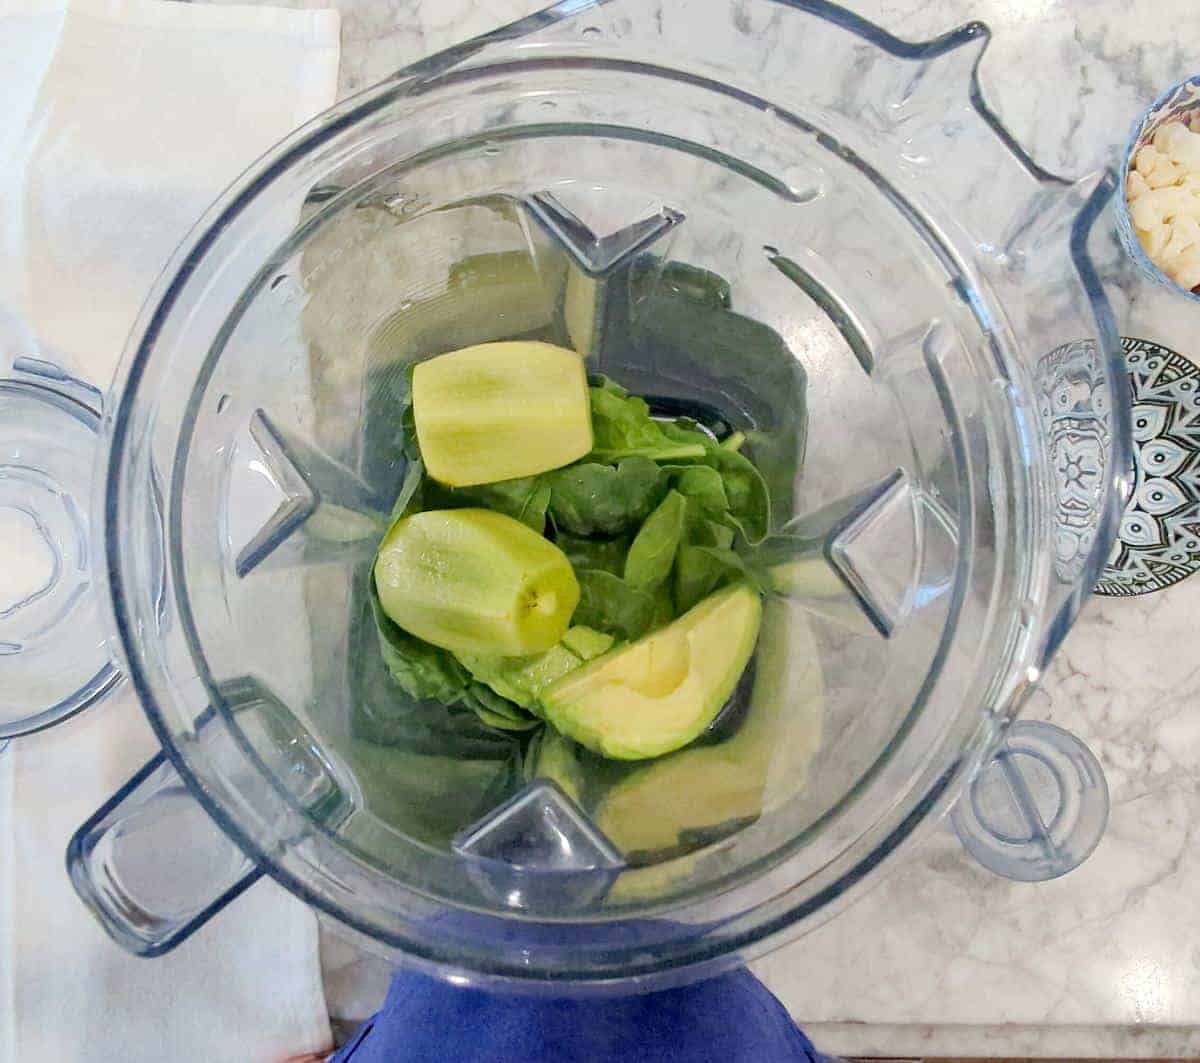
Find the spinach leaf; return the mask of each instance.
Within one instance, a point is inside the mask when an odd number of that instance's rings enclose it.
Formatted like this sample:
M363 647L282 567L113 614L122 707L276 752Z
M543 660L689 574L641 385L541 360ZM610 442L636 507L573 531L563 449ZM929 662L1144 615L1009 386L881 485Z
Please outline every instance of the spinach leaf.
M476 712L489 712L515 722L523 722L529 720L529 713L499 692L494 690L481 679L469 685L463 701Z
M734 543L735 534L731 527L712 519L713 515L728 517L728 512L710 515L711 511L705 508L703 499L692 495L688 500L684 535L677 552L673 575L674 604L678 614L685 612L714 590L728 574L728 567L704 551L708 548L727 549ZM716 476L715 470L705 469Z
M612 381L604 379L600 385L589 387L594 438L593 451L587 456L594 461L609 462L636 455L660 461L678 460L702 457L704 448L694 441L676 442L665 432L662 425L652 418L647 403L639 397L631 396Z
M393 679L407 695L415 699L432 699L447 705L459 702L471 681L469 674L452 654L431 645L406 632L393 622L384 612L372 581L371 592L371 607L377 630L381 655Z
M695 548L724 570L724 575L729 576L737 575L743 578L753 586L762 594L769 594L773 590L769 572L760 565L744 557L736 551L728 547L701 546Z
M475 681L468 671L450 652L431 645L406 632L392 621L383 610L372 580L370 591L371 608L377 631L381 656L392 679L403 692L415 700L434 700L448 707L462 706L471 709L483 724L501 730L526 730L539 723L514 704L496 694L485 684Z
M355 699L351 712L350 736L378 745L398 747L420 754L489 759L507 754L511 738L485 725L471 709L465 705L445 706L430 700L414 701L396 688L374 646L370 646L374 667L364 661L364 672L355 676Z
M655 614L655 604L653 596L629 584L608 572L584 569L576 573L581 589L581 598L573 617L573 623L587 626L625 640L636 640L649 630Z
M578 748L575 743L561 735L551 727L547 727L539 735L532 753L525 756L523 780L527 782L537 777L550 779L578 804L582 804L585 785L584 769L578 758Z
M652 590L664 582L669 576L684 529L687 501L681 493L671 490L644 523L633 541L625 561L624 578L627 583L644 590Z
M420 453L415 423L415 414L413 405L410 401L405 404L401 414L401 426L402 448L405 457L411 460L420 458ZM409 387L411 395L411 371L409 377Z
M550 485L543 481L539 481L528 497L517 518L541 534L545 534L547 517L552 493Z
M721 475L716 469L706 465L675 466L674 489L697 507L707 516L713 519L722 519L730 511L730 504Z
M481 721L489 726L502 731L525 731L539 726L543 722L524 711L480 682L473 682L466 693L465 701L473 710Z
M368 354L365 376L361 383L361 404L356 411L362 458L361 474L365 482L383 487L390 491L396 488L403 473L402 457L417 458L411 411L407 409L410 399L410 387L403 364L392 360L380 365ZM350 402L349 389L344 389L328 380L323 386L333 388L335 393L319 398L318 403L324 409L328 404L340 409L342 402ZM352 414L348 406L345 411L348 418Z
M714 439L706 432L701 429L694 420L686 417L680 417L671 422L662 422L660 426L664 434L673 442L677 444L692 447L699 447L705 451L718 445Z
M758 469L740 452L718 447L710 448L705 460L711 463L720 473L729 502L730 518L749 543L754 544L761 542L770 530L770 501L766 483Z
M654 462L644 457L630 457L614 466L587 461L546 474L544 478L550 487L549 512L557 529L579 536L615 536L639 526L664 496L669 478Z
M413 376L416 366L415 362L403 366L402 381L399 374L390 371L385 377L387 385L383 398L390 396L403 403L400 414L398 440L403 456L411 462L421 458L415 422L415 412L412 399L413 391Z
M396 678L381 651L381 636L371 605L370 581L368 577L355 580L352 630L348 648L352 657L348 663L353 693L350 725L351 735L370 743L401 748L424 755L490 759L507 755L512 739L484 725L470 709L461 704L447 705L432 698L416 698ZM403 679L411 669L405 666L397 670ZM451 683L450 697L456 696L457 681Z
M676 617L673 594L668 583L664 581L654 590L654 612L651 623L651 630L656 630L673 621Z
M656 283L653 274L645 278L636 324L631 322L627 334L613 334L611 344L630 350L627 356L634 365L651 356L698 398L727 397L753 427L747 433L753 448L753 461L767 483L773 511L784 516L793 513L795 484L805 451L807 381L800 361L779 333L761 323L732 312L728 304L712 298L713 283L679 284L667 279L676 263L667 263Z
M703 441L704 453L697 465L714 470L720 477L723 491L728 503L728 514L721 518L743 534L750 544L762 542L770 530L770 501L766 482L756 466L738 450L723 447L685 419L681 419L663 428L676 441ZM716 516L718 500L711 478L697 473L689 484L689 492L677 486L686 473L679 473L676 488L690 496L702 493L705 506Z
M556 545L564 552L575 570L594 569L604 571L620 577L624 573L625 559L631 543L631 538L627 535L611 539L596 540L579 537L560 531L555 538Z
M424 508L423 491L425 480L424 466L419 458L409 460L400 490L391 510L389 529L402 518Z
M492 483L460 488L453 488L427 478L425 490L425 508L447 509L477 506L494 510L524 523L540 534L544 533L551 492L550 485L541 477L525 477Z
M690 499L684 542L678 548L673 574L673 590L676 609L682 614L720 586L734 578L744 578L764 594L771 591L770 569L759 558L763 548L750 550L748 556L734 549L735 534L730 526L707 519L694 500Z
M708 548L685 544L678 549L673 576L674 609L681 615L690 609L715 589L726 574L726 568L705 552Z
M719 548L732 548L735 538L735 533L727 524L723 524L707 519L693 511L689 511L687 539L689 545L698 546L707 546Z

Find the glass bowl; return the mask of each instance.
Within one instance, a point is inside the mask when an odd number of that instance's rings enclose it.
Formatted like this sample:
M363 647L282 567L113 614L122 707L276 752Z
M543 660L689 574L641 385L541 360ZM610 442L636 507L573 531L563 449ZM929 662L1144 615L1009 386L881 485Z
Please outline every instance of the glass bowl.
M1117 233L1123 247L1132 259L1141 275L1158 285L1167 287L1196 302L1200 302L1200 293L1183 288L1170 277L1150 258L1135 231L1128 207L1128 201L1124 190L1138 150L1152 140L1156 131L1166 123L1179 120L1195 122L1200 114L1200 74L1180 82L1162 94L1135 124L1126 143L1121 164L1121 191L1117 198L1116 221Z

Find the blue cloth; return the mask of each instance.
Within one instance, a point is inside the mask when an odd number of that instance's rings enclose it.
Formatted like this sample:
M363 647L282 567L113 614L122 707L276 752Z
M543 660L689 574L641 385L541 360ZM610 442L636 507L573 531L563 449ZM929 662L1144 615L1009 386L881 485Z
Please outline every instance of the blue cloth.
M334 1058L335 1063L625 1063L828 1063L795 1025L777 999L745 969L684 987L625 997L548 998L500 994L450 985L416 973L398 972L383 1007Z

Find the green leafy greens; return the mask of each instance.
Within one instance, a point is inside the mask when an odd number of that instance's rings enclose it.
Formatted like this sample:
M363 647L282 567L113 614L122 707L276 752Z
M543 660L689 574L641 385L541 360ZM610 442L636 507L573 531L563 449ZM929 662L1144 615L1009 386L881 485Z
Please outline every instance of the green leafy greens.
M577 572L582 569L597 569L620 577L624 572L626 555L629 551L632 540L631 536L625 535L610 539L592 539L572 535L559 530L554 541L565 554Z
M551 486L541 477L525 477L494 483L461 488L452 488L432 480L427 481L424 497L426 508L450 509L464 507L483 507L502 513L524 523L540 534L544 533L547 513L551 498Z
M771 516L767 486L757 468L742 451L748 437L736 431L721 442L688 418L655 419L647 402L603 376L589 380L594 448L578 462L540 475L457 489L429 478L421 461L410 402L400 416L399 443L408 463L392 513L392 522L426 509L484 507L514 518L554 540L574 567L582 595L563 643L534 658L494 658L455 654L426 643L402 630L382 612L372 579L368 592L382 661L395 688L416 702L437 702L454 713L471 713L487 733L518 733L539 728L537 692L617 641L632 641L674 620L729 580L749 578L763 587L762 568L743 554L769 535ZM568 635L583 638L588 651L568 643Z
M574 615L574 621L624 640L635 640L649 631L656 614L655 596L606 571L584 569L576 573L581 588L581 598Z
M661 462L703 457L703 445L694 440L676 440L651 416L648 404L643 399L631 395L610 379L600 377L600 382L589 389L591 403L594 443L589 459L593 461L612 462L626 457L639 456Z
M557 529L579 536L613 536L636 529L655 508L667 490L668 476L655 462L644 456L627 457L613 465L591 461L589 456L583 462L546 474L545 479L550 488L549 512Z
M684 529L687 503L685 496L673 489L645 521L633 541L625 560L624 578L627 583L642 590L651 590L664 583L670 574Z

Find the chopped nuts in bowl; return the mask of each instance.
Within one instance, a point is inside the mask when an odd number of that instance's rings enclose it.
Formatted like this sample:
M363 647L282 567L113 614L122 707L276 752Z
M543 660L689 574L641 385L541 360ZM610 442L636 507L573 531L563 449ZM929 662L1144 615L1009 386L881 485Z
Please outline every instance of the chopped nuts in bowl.
M1200 299L1200 78L1193 78L1171 90L1150 109L1134 131L1126 150L1124 196L1118 215L1118 233L1143 273L1160 283L1170 284Z

